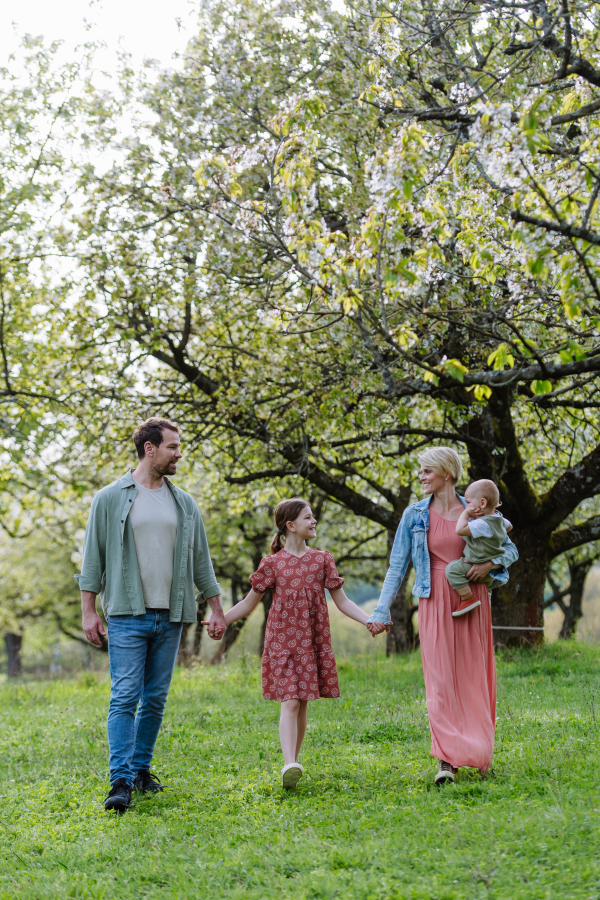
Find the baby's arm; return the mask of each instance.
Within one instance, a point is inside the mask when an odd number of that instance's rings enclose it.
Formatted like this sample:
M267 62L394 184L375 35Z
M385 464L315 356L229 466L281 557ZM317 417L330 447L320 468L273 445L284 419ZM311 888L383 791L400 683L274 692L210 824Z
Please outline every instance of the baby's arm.
M264 592L258 593L252 588L245 598L230 609L224 615L224 621L227 626L238 620L247 616L254 610L260 601ZM207 626L208 622L202 622L202 624Z
M362 610L359 606L349 599L345 594L342 588L338 588L330 591L331 596L338 609L344 614L350 618L366 626L369 618Z
M469 518L472 512L471 507L466 507L461 514L456 524L456 534L457 534L463 537L471 536L471 531L469 527Z

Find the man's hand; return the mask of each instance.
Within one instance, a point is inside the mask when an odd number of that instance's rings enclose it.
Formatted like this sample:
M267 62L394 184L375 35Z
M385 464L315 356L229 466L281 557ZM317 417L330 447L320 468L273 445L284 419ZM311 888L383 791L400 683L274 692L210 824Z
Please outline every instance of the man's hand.
M217 641L222 639L226 627L224 619L224 613L221 604L220 595L207 600L212 612L207 629L209 636Z
M373 637L385 631L389 634L390 626L379 622L367 622L367 627Z
M106 633L101 619L96 610L95 604L96 600L96 594L88 591L81 591L82 617L82 628L88 641L97 646L102 646L102 641L101 637L105 637Z
M491 561L486 561L488 562L473 564L466 574L466 578L470 581L476 583L481 583L491 570L497 566Z

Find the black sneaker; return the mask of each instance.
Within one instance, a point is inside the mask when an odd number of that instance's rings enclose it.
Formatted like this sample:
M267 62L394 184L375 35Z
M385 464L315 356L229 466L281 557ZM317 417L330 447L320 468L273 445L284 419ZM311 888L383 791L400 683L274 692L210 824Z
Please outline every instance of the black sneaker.
M124 813L127 808L131 805L132 795L132 788L123 778L119 778L113 784L104 804L106 810L111 811L115 811L119 813Z
M134 789L142 793L157 793L162 791L169 785L162 785L159 778L147 769L141 769L138 772L134 780Z

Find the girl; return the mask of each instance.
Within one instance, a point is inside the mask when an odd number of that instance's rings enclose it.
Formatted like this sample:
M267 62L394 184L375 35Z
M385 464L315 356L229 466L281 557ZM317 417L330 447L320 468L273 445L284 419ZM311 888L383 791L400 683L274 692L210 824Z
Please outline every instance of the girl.
M284 761L281 784L286 788L295 788L304 771L298 760L307 725L307 704L311 699L339 697L337 670L332 648L325 589L328 589L335 604L344 614L366 626L369 618L341 589L345 579L338 576L332 554L309 548L305 542L316 537L316 521L307 502L299 497L280 502L275 511L276 534L271 545L271 555L263 558L257 570L250 578L252 588L245 599L225 613L225 624L230 624L248 615L257 605L267 589L273 589L273 600L267 622L262 668L263 698L282 702L279 732Z

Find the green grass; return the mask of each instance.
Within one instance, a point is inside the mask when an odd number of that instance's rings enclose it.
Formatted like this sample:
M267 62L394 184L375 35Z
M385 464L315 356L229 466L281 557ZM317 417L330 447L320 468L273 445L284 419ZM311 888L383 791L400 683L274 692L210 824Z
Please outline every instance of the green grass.
M600 820L599 751L599 650L587 646L554 644L538 652L516 652L499 659L499 718L493 778L463 771L454 787L435 788L419 655L387 661L374 655L340 663L343 700L311 703L304 763L308 772L295 793L287 794L277 785L281 763L276 726L279 704L261 701L258 664L247 657L227 668L201 668L176 674L156 752L155 769L173 790L155 798L139 799L123 818L105 814L107 680L85 676L76 681L11 685L0 689L0 898L172 898L335 898L351 900L399 900L403 898L532 898L600 898L598 826Z

